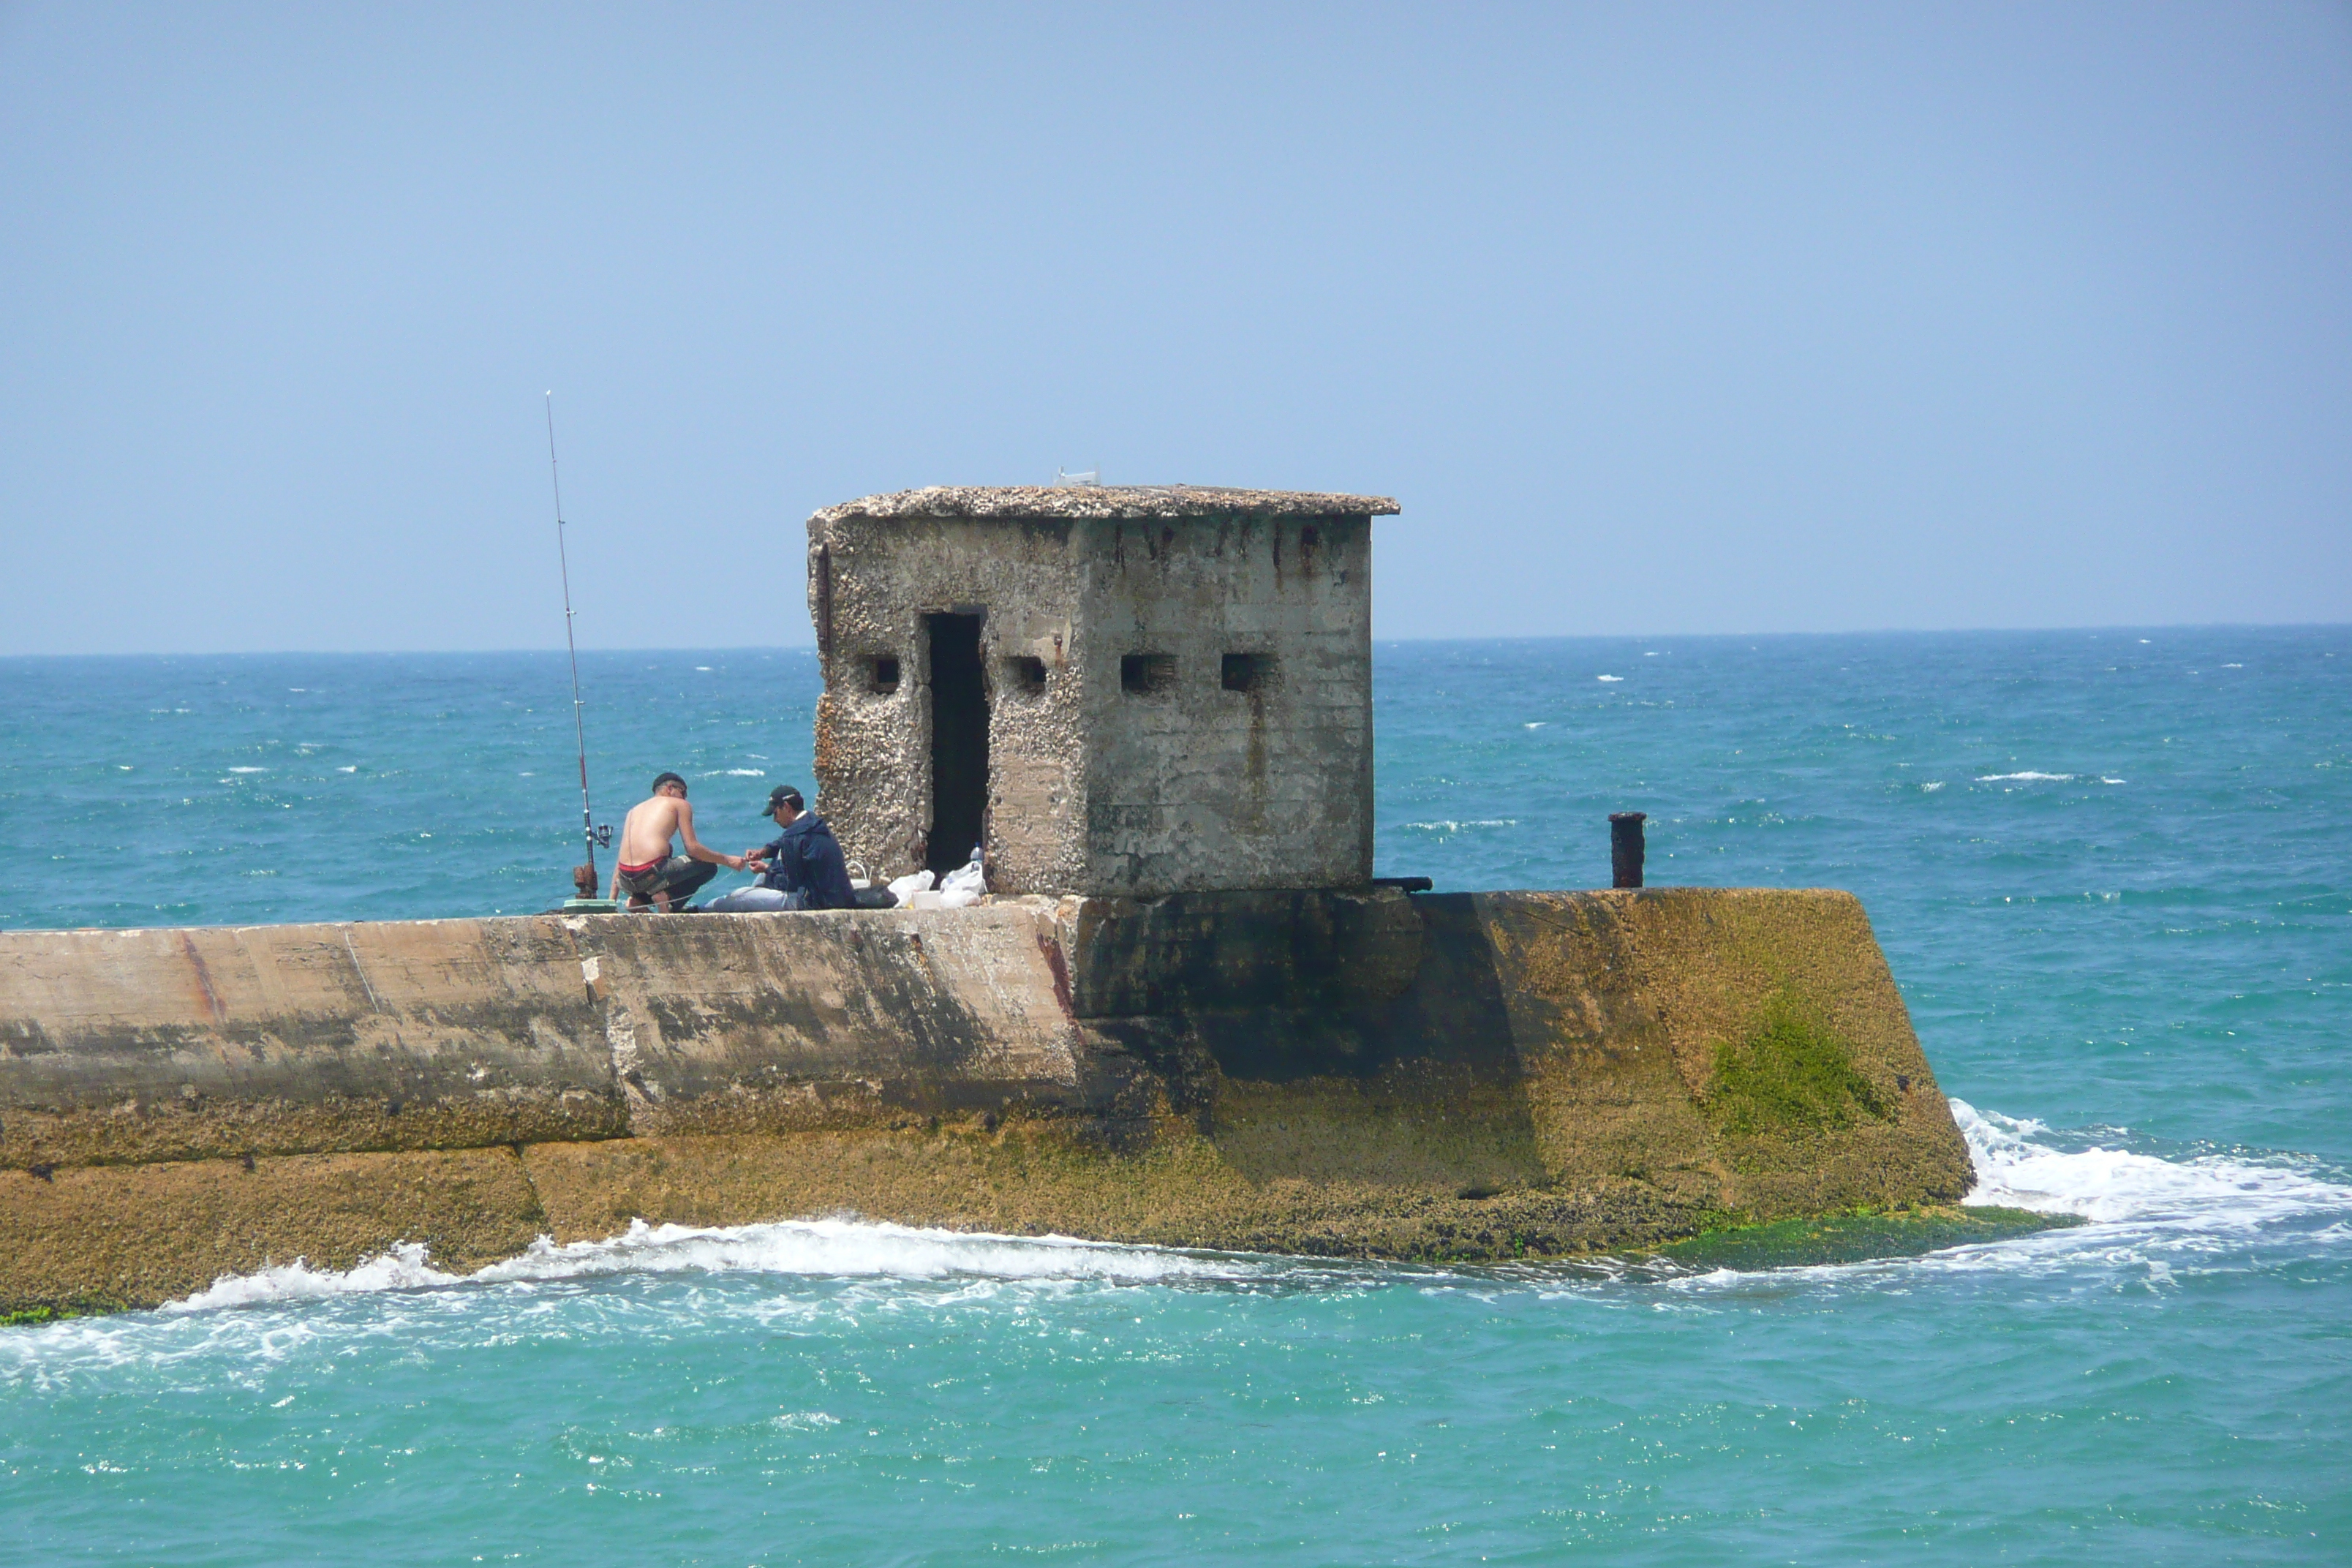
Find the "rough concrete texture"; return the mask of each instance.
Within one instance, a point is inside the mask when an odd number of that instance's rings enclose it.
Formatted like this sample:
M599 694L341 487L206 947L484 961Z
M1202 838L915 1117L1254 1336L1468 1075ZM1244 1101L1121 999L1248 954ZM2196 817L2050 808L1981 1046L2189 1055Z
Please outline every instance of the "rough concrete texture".
M821 510L814 521L826 522L854 519L950 518L1096 521L1172 520L1243 513L1287 516L1394 515L1401 510L1391 497L1180 485L1157 486L1070 485L998 487L931 487L866 497Z
M684 917L546 917L312 927L0 933L0 1166L18 1168L334 1151L425 1149L603 1138L670 1129L686 1114L698 1131L770 1131L868 1119L887 1106L949 1110L977 1098L999 1106L1075 1084L1068 1028L1044 948L1045 907L1006 902L978 910Z
M541 1230L572 1240L649 1222L738 1223L845 1212L914 1224L1356 1256L1493 1258L1653 1245L1720 1223L1956 1200L1970 1182L1968 1157L1857 900L1834 891L1653 889L1586 893L1226 892L1150 900L1005 900L966 910L449 921L353 928L344 972L319 961L319 929L0 934L0 1129L13 1170L0 1173L0 1310L149 1304L271 1261L341 1267L401 1239L427 1241L445 1268L514 1253ZM1727 1104L1724 1064L1766 1082L1788 1040L1800 1096ZM584 1134L546 1110L569 1094L598 1108ZM467 1136L495 1147L440 1154L424 1145ZM409 1098L397 1112L352 1109L394 1089ZM555 1132L511 1136L526 1110Z
M939 616L978 616L988 739L984 816L979 826L993 888L1005 892L1151 896L1187 889L1361 886L1370 876L1370 518L1397 510L1387 499L1209 489L1052 488L920 490L845 503L810 519L810 599L826 683L815 726L819 805L852 859L882 878L965 851L931 839L949 831L933 784Z
M492 920L213 929L15 932L0 936L0 1166L16 1167L347 1150L455 1147L619 1135L626 1131L626 1110L614 1086L604 1022L583 984L576 937L553 920Z
M204 1289L218 1278L303 1260L315 1268L347 1269L403 1242L424 1243L437 1268L466 1271L521 1251L549 1226L514 1150L498 1148L444 1152L325 1155L237 1161L204 1161L59 1170L44 1179L22 1171L0 1171L0 1314L39 1309L88 1311L152 1306Z

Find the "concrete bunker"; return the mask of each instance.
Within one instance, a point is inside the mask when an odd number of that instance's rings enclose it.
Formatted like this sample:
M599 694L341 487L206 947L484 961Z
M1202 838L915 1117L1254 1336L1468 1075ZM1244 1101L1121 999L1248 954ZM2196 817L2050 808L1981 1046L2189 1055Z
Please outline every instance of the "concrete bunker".
M876 877L959 866L982 846L998 892L1143 896L1193 891L1362 887L1371 871L1370 518L1398 511L1388 498L1193 487L936 488L866 498L819 511L809 521L811 597L824 672L814 755L820 805L851 858Z

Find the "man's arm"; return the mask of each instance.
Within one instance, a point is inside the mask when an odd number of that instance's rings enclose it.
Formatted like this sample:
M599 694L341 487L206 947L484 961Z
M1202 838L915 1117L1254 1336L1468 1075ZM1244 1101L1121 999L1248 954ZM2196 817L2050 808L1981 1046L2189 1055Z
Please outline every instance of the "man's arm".
M739 870L743 868L747 858L712 850L699 842L694 830L692 808L688 801L679 800L677 805L677 827L690 858L701 862L725 866Z

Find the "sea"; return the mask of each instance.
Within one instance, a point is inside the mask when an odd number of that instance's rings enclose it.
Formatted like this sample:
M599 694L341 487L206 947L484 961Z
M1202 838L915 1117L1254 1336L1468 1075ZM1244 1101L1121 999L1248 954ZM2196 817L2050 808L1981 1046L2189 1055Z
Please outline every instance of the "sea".
M292 1263L143 1313L0 1328L0 1562L12 1563L2347 1563L2352 1541L2352 627L1402 643L1377 646L1378 870L1457 889L1605 885L1611 811L1646 811L1651 884L1837 886L1862 896L1976 1161L1972 1197L2086 1223L1910 1258L1727 1267L1631 1257L1496 1268L1397 1266L914 1230L839 1215L725 1230L648 1226L461 1275L410 1246L342 1274ZM0 928L425 918L538 911L564 897L582 817L572 689L561 654L0 659ZM814 656L788 649L583 655L584 722L596 817L614 820L661 768L686 773L708 842L756 844L768 787L810 781Z

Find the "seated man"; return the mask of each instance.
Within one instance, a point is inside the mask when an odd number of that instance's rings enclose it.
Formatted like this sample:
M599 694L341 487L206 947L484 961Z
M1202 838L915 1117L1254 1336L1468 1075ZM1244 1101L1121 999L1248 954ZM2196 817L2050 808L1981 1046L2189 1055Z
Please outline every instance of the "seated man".
M686 781L677 773L664 772L653 781L651 796L630 810L625 823L611 895L616 901L625 894L631 910L655 907L668 911L712 878L719 865L742 869L747 858L711 850L697 839ZM682 837L688 853L679 857L671 853L673 836Z
M799 791L782 784L772 791L766 813L784 829L782 836L748 857L749 867L761 874L760 885L724 896L706 907L718 911L845 909L854 907L855 898L841 849L824 819L805 809Z

